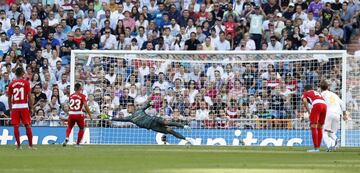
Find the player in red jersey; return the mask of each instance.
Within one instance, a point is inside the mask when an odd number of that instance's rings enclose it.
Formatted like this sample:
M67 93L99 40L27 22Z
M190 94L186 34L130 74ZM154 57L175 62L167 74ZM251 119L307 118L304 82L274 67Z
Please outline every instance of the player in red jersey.
M85 108L85 110L89 116L89 117L92 121L92 116L89 108L87 104L86 97L82 92L83 88L81 84L77 83L76 85L75 83L75 93L74 93L69 97L69 101L70 105L69 106L69 110L68 115L69 113L68 122L68 126L66 130L66 139L64 143L63 144L64 148L66 146L69 140L69 136L74 125L75 125L76 122L79 128L77 143L77 147L79 145L82 139L84 133L85 123L85 116L83 112L83 108Z
M310 125L311 129L314 148L315 149L308 150L308 152L319 152L322 140L322 130L325 120L327 109L326 103L324 99L319 92L313 90L312 86L308 85L306 85L304 89L304 93L302 99L305 108L308 113L310 113ZM311 112L308 104L312 104L312 107Z
M26 79L25 81L24 76L25 72L23 68L20 67L15 70L16 79L11 82L8 86L8 100L11 117L11 121L13 125L14 129L14 134L17 144L17 149L21 149L20 138L20 134L19 130L20 120L24 125L26 129L26 134L28 138L29 146L30 149L34 149L32 142L33 135L32 137L31 122L31 112L29 111L33 109L33 100L31 96L31 91L30 84Z

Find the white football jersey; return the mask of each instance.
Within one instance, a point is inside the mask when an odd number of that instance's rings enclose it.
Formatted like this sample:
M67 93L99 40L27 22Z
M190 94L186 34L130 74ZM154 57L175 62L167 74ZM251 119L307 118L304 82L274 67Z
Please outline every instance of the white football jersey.
M327 107L327 116L329 116L333 115L338 116L342 115L343 111L346 111L345 106L343 102L339 97L338 95L330 91L326 90L327 91L323 91L321 94L325 100Z

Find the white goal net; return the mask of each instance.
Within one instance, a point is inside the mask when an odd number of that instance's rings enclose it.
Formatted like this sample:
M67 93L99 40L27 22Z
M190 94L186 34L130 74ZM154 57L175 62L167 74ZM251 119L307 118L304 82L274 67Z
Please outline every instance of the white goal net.
M359 61L352 57L348 57L345 51L294 51L274 52L270 51L250 52L241 51L227 52L216 51L210 52L181 52L173 51L169 52L147 51L82 51L76 50L72 52L71 88L77 82L83 83L85 87L84 91L88 98L90 107L97 120L87 123L86 143L95 144L162 144L161 138L163 134L140 128L131 123L110 121L115 118L124 117L133 114L128 105L141 106L148 98L156 103L146 111L147 114L191 126L191 130L187 131L179 128L173 128L177 132L194 139L196 145L238 145L311 146L312 142L308 119L301 104L301 99L304 85L310 84L317 88L321 80L330 80L330 89L336 93L346 102L351 118L346 122L342 121L338 136L343 139L342 146L360 146L359 123L360 116L358 111L359 95ZM185 142L177 139L170 135L166 135L168 144L185 144Z

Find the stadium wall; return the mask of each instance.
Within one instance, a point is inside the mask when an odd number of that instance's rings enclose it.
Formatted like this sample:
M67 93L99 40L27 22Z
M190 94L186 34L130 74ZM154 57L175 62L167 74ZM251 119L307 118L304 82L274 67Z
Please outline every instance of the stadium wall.
M310 146L312 145L310 130L298 130L294 131L284 130L260 130L256 129L252 130L240 129L193 129L190 131L186 131L182 129L176 129L177 131L195 139L195 145L211 145L242 146L241 141L243 141L246 146ZM83 143L86 144L98 144L121 145L131 144L146 145L160 145L164 143L161 140L162 134L138 128L87 128L84 136ZM33 137L34 144L41 144L45 145L50 144L59 144L65 140L65 127L33 127L34 139ZM12 127L0 127L0 145L14 145L15 141ZM167 134L169 144L181 145L185 145L185 141L181 141ZM360 130L346 131L347 135L358 134ZM22 135L21 138L22 143L27 144L27 139L26 135ZM358 144L353 144L349 141L347 141L348 146L358 146ZM25 130L21 128L21 134L25 134ZM133 134L144 134L138 137ZM272 137L276 132L277 138ZM114 134L122 134L120 135L114 136Z

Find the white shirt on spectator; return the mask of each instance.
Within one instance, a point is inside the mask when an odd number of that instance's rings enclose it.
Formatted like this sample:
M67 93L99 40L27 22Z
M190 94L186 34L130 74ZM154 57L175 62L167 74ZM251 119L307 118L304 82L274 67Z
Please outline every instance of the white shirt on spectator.
M172 25L170 26L171 34L174 38L175 37L177 37L175 36L179 33L180 29L180 26L177 24L176 23L173 27Z
M126 17L123 15L123 12L115 11L116 12L111 12L111 18L115 20L115 21L122 20Z
M159 81L157 81L153 84L152 88L159 87L162 91L167 90L170 86L169 82L168 82L164 80L161 84Z
M58 24L59 22L57 18L53 18L53 19L48 18L49 26L53 26Z
M15 34L10 37L10 41L13 43L16 43L18 47L23 40L24 40L25 36L24 34L20 33L18 34L20 35L17 35Z
M256 49L256 45L254 41L255 40L250 39L246 42L245 49L246 50L255 50Z
M226 71L222 74L221 78L228 81L229 80L233 78L235 74L234 73L233 71L229 72L226 72Z
M2 94L4 95L0 96L0 102L2 102L5 106L6 110L10 109L9 108L8 102L8 98L6 94Z
M171 43L170 50L183 50L184 48L184 42L182 41L181 40L180 44L173 44L176 42L174 41Z
M57 61L62 61L62 59L58 57L54 58L56 59L52 58L48 59L49 61L49 65L52 71L55 70Z
M165 36L164 34L163 39L164 37L164 43L167 44L170 48L170 46L174 39L174 37L170 35L169 36Z
M214 27L216 31L216 33L218 36L221 31L225 32L226 27L224 25L220 25L219 27L219 25L215 25Z
M151 69L147 66L143 67L142 65L141 67L139 67L138 71L139 69L139 75L140 79L141 79L145 78L143 77L149 74L151 72L149 70ZM143 81L142 79L141 81Z
M36 26L41 26L41 20L39 19L33 20L31 19L27 20L31 23L31 27L34 28L38 27Z
M204 110L200 109L196 110L196 120L204 120L208 118L209 116L209 110L205 109Z
M111 76L110 74L106 74L105 76L105 80L106 79L111 83L109 84L113 84L117 77L116 73L115 73Z
M185 31L187 35L189 35L193 32L197 33L196 32L196 27L194 26L191 27L187 26Z
M22 2L20 6L21 10L24 15L26 20L30 19L31 12L32 8L32 6L29 2L26 4L25 4Z
M282 34L282 31L285 27L285 25L283 21L278 20L273 22L274 23L275 31L276 32L280 34L281 32Z
M133 3L129 3L129 4L128 6L126 2L123 2L123 6L124 10L123 9L124 12L127 11L131 12L133 5L134 7Z
M8 51L11 46L11 42L10 41L6 41L6 39L4 42L0 41L0 50L3 51L4 54L8 52Z
M148 96L144 95L145 96L137 95L135 99L134 98L134 103L140 105L141 105L147 101Z
M216 34L216 37L214 37L210 36L211 42L211 43L215 50L215 42L219 41L219 38Z
M137 44L138 42L139 47L143 47L142 46L145 41L147 41L147 36L144 34L142 37L139 35L135 37L137 40Z
M282 44L278 41L277 40L274 46L273 46L270 41L268 44L267 50L282 50L283 48Z
M103 9L99 10L96 14L96 17L98 21L103 20L101 19L105 18L105 11Z
M308 45L304 46L301 45L298 49L299 50L311 50L311 49Z
M220 39L216 41L215 42L214 44L215 50L228 50L232 49L230 47L230 42L226 40L225 39L222 43L221 41Z
M95 116L100 114L100 109L99 104L95 101L91 101L93 102L88 101L88 105L91 113Z
M312 19L314 20L307 20L309 19L305 20L301 26L300 25L301 30L303 30L305 34L308 34L310 29L310 28L314 28L316 23L316 20Z
M215 81L215 72L216 70L220 72L220 76L222 76L224 70L223 69L221 66L217 65L216 67L212 66L208 68L206 74L209 78L210 81Z
M142 22L141 23L138 19L135 23L136 28L140 27L141 26L142 26L146 29L147 28L149 23L148 20L145 20Z
M0 21L2 24L2 28L0 28L4 31L6 31L10 29L11 28L10 19L6 18L2 20L1 18Z
M193 91L189 92L189 102L190 104L194 103L196 95L198 94L198 90L194 89Z
M311 49L314 48L315 44L319 41L319 39L317 35L311 36L309 35L304 38L306 39L308 44L307 44Z
M98 24L99 24L99 22L95 17L93 18L85 18L82 23L84 24L82 25L84 25L88 28L92 27L91 26L91 22L94 21Z
M301 20L304 21L307 19L307 15L303 12L299 13L301 14L295 13L293 14L292 19L293 21L297 18L303 19Z
M94 93L95 89L95 85L93 84L87 84L87 82L84 86L84 90L88 93Z
M107 35L102 35L100 39L101 43L104 43L103 48L104 49L114 49L115 47L115 45L117 41L116 42L116 37L114 35L110 34L109 38L106 40L106 36ZM105 43L105 39L106 41Z
M190 80L188 73L180 74L180 72L176 72L173 79L173 83L178 77L182 82L189 82Z
M58 84L59 90L64 91L65 88L69 85L71 84L67 81L64 83L61 81L60 81L56 84Z
M51 59L53 52L51 49L49 53L46 48L45 50L44 48L44 50L42 50L42 56L43 58L47 58L49 61Z

